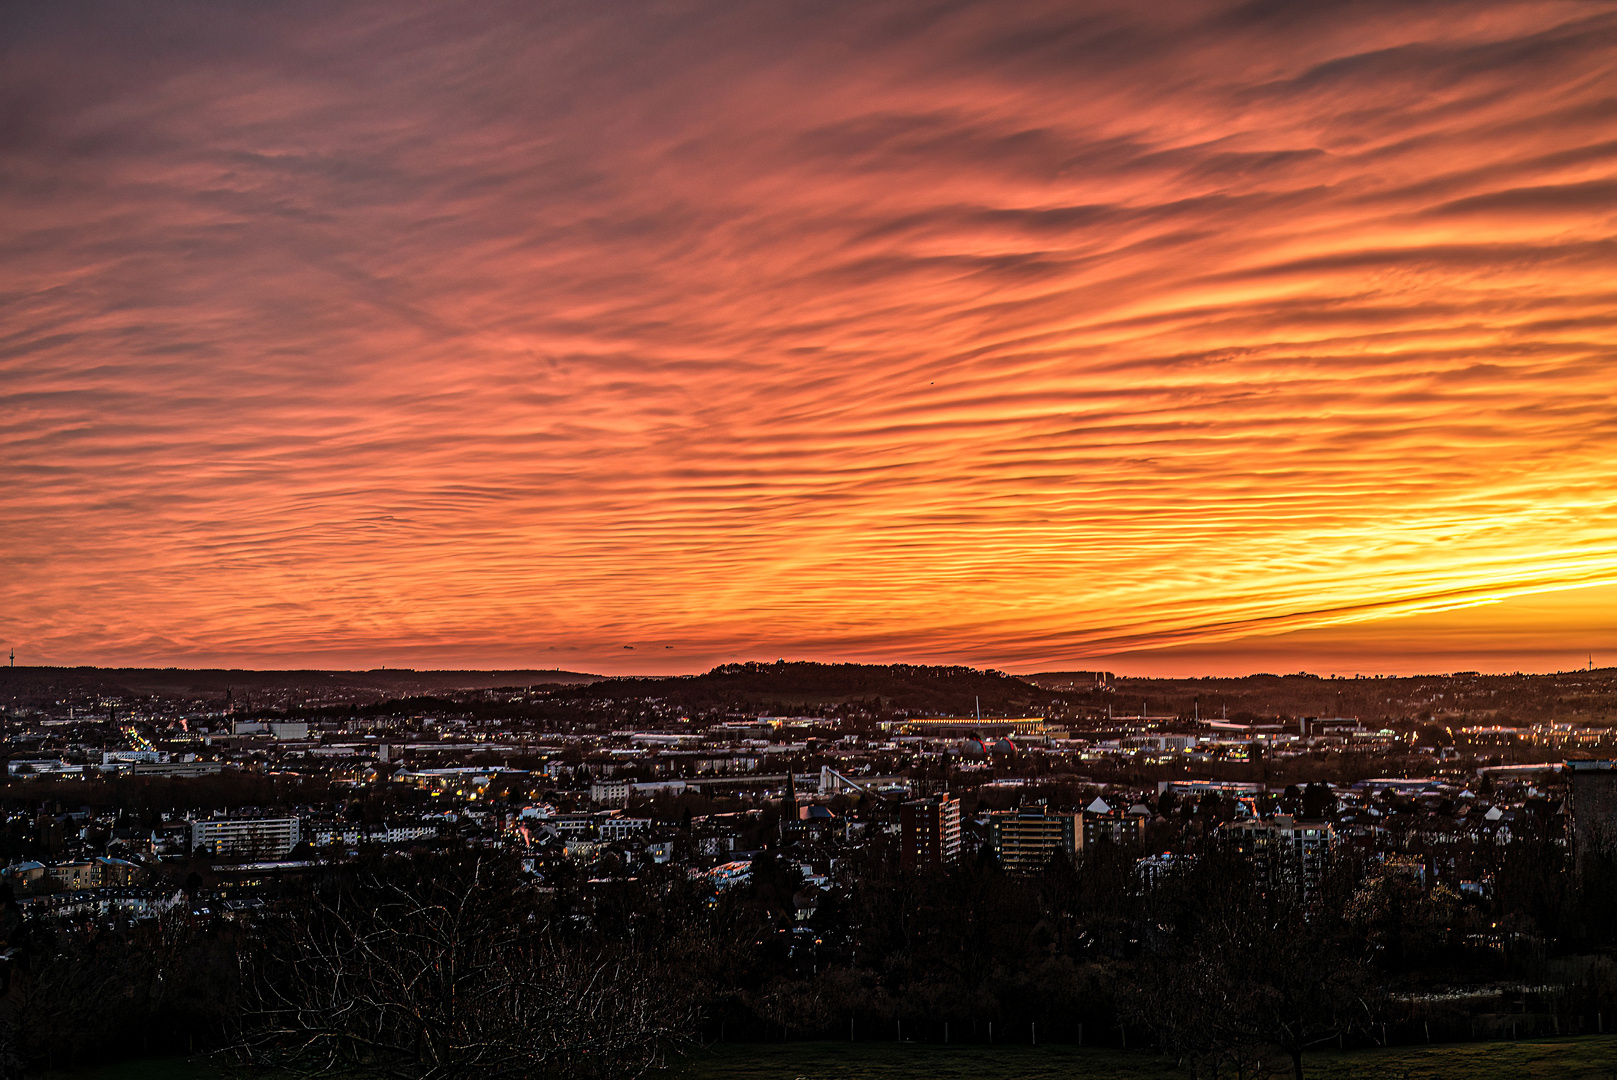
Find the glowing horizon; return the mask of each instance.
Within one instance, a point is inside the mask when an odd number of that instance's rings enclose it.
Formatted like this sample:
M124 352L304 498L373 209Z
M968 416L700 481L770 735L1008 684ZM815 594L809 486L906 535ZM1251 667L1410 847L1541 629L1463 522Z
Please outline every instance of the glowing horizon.
M1617 3L1368 4L1322 10L1242 4L681 5L621 11L512 3L461 10L402 3L343 6L57 5L0 12L0 176L0 519L6 534L0 641L32 662L303 667L557 667L591 671L695 671L732 658L954 662L1016 670L1248 662L1308 655L1521 670L1617 648L1617 375L1612 374L1617 305Z

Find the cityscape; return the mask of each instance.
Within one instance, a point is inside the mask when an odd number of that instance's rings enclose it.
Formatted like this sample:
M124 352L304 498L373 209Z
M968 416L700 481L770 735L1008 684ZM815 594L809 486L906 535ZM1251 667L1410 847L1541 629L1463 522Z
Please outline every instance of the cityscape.
M634 0L54 1L0 7L0 1080L1617 1080L1617 0Z
M1097 670L1012 674L962 667L831 665L786 661L727 664L695 677L605 679L574 672L285 672L5 668L6 882L31 937L60 951L32 964L33 991L53 1018L27 1033L50 1058L117 1059L135 1038L168 1052L208 1049L291 1069L311 1064L232 1015L268 1007L232 969L285 933L263 962L280 961L323 916L321 893L346 875L427 874L437 887L455 888L469 863L500 883L481 919L530 909L567 948L631 949L644 980L609 988L641 1002L636 1024L615 1019L617 1068L635 1071L695 1049L822 1040L964 1048L1060 1046L1097 1053L1149 1047L1141 1067L1290 1069L1313 1049L1600 1036L1613 1003L1604 961L1580 954L1617 934L1609 835L1617 832L1617 671L1341 679L1302 674L1154 681ZM1224 987L1220 1017L1193 1022L1187 970L1234 946L1174 909L1186 889L1246 920L1278 919L1283 942L1246 942L1256 967L1221 976L1286 996L1283 1009L1246 1012ZM523 1031L481 1029L480 1062L579 1071L575 1048ZM1312 990L1288 985L1298 940L1331 967ZM166 998L136 984L156 966L196 984ZM86 981L131 988L118 1002L71 1003ZM1152 980L1166 980L1173 1021L1150 1003ZM313 1022L308 1038L338 1036L336 1016ZM591 1015L604 1004L585 993L571 1008Z

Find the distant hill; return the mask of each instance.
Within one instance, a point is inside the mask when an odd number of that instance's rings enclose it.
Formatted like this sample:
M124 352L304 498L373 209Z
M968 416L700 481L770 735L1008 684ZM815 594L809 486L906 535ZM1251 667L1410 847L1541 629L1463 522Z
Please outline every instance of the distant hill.
M632 708L634 699L660 699L682 710L787 715L856 702L869 711L965 717L980 705L984 717L1038 714L1057 699L1081 715L1138 714L1247 720L1311 716L1452 723L1523 723L1554 719L1617 726L1617 668L1534 675L1480 675L1470 672L1397 678L1335 679L1301 673L1230 678L1170 679L1120 677L1101 671L1051 671L1019 676L958 666L791 663L728 663L694 676L613 678L564 670L426 671L387 668L366 671L40 667L0 667L0 706L39 706L63 702L96 709L95 698L121 698L126 705L145 697L222 702L230 691L235 707L255 711L374 705L386 700L453 699L472 691L529 686L554 688L545 700L560 704L607 700Z
M1047 689L1057 690L1076 689L1092 689L1108 685L1115 680L1115 675L1108 671L1060 671L1018 675L1022 680Z
M700 675L668 678L622 678L573 687L559 696L616 700L658 697L691 709L734 706L739 709L767 712L851 702L880 703L880 708L952 716L970 716L979 703L985 715L1021 715L1037 710L1055 698L1056 694L1004 673L954 666L878 665L793 662L726 664Z
M57 667L24 667L0 668L0 696L19 699L58 698L72 692L112 696L160 696L182 698L222 698L226 692L260 694L288 691L311 692L366 692L389 697L518 686L588 683L601 679L602 675L556 670L436 671L385 668L366 671Z

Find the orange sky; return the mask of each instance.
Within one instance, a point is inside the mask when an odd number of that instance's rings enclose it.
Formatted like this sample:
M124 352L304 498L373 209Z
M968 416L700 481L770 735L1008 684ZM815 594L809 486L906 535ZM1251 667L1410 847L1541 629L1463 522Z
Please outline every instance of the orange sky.
M1617 659L1617 4L726 3L446 5L392 1L367 5L6 5L0 16L0 637L24 662L264 666L554 666L593 671L687 671L734 659L902 660L1142 671L1554 669Z

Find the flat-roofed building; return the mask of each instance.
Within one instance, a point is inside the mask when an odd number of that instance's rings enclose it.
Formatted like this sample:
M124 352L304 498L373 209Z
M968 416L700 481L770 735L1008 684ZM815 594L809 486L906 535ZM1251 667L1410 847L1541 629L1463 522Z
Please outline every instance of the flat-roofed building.
M1042 717L1021 717L1017 718L918 718L906 720L881 722L884 729L898 730L907 735L942 737L967 736L977 734L988 736L1022 735L1029 736L1044 735L1047 721Z
M1270 819L1250 818L1226 823L1220 827L1223 835L1252 860L1259 879L1274 884L1285 884L1309 894L1317 888L1329 864L1329 860L1336 843L1336 833L1330 822L1321 820L1298 820L1287 814L1276 814Z
M589 791L591 801L599 805L623 806L627 804L631 791L631 783L625 780L599 779L591 782Z
M300 823L297 817L250 817L246 818L213 818L195 821L191 825L191 849L201 848L217 857L245 856L258 859L278 857L287 854L300 840Z
M900 806L901 845L901 867L906 870L937 868L958 861L961 844L960 803L946 794L905 802Z
M1574 861L1580 874L1589 853L1603 849L1617 849L1617 761L1609 760L1567 761L1571 779L1570 786Z
M1042 871L1058 850L1070 857L1076 852L1082 834L1081 815L1077 812L1050 814L1041 810L992 812L988 816L990 843L1002 867L1010 873L1036 873Z

